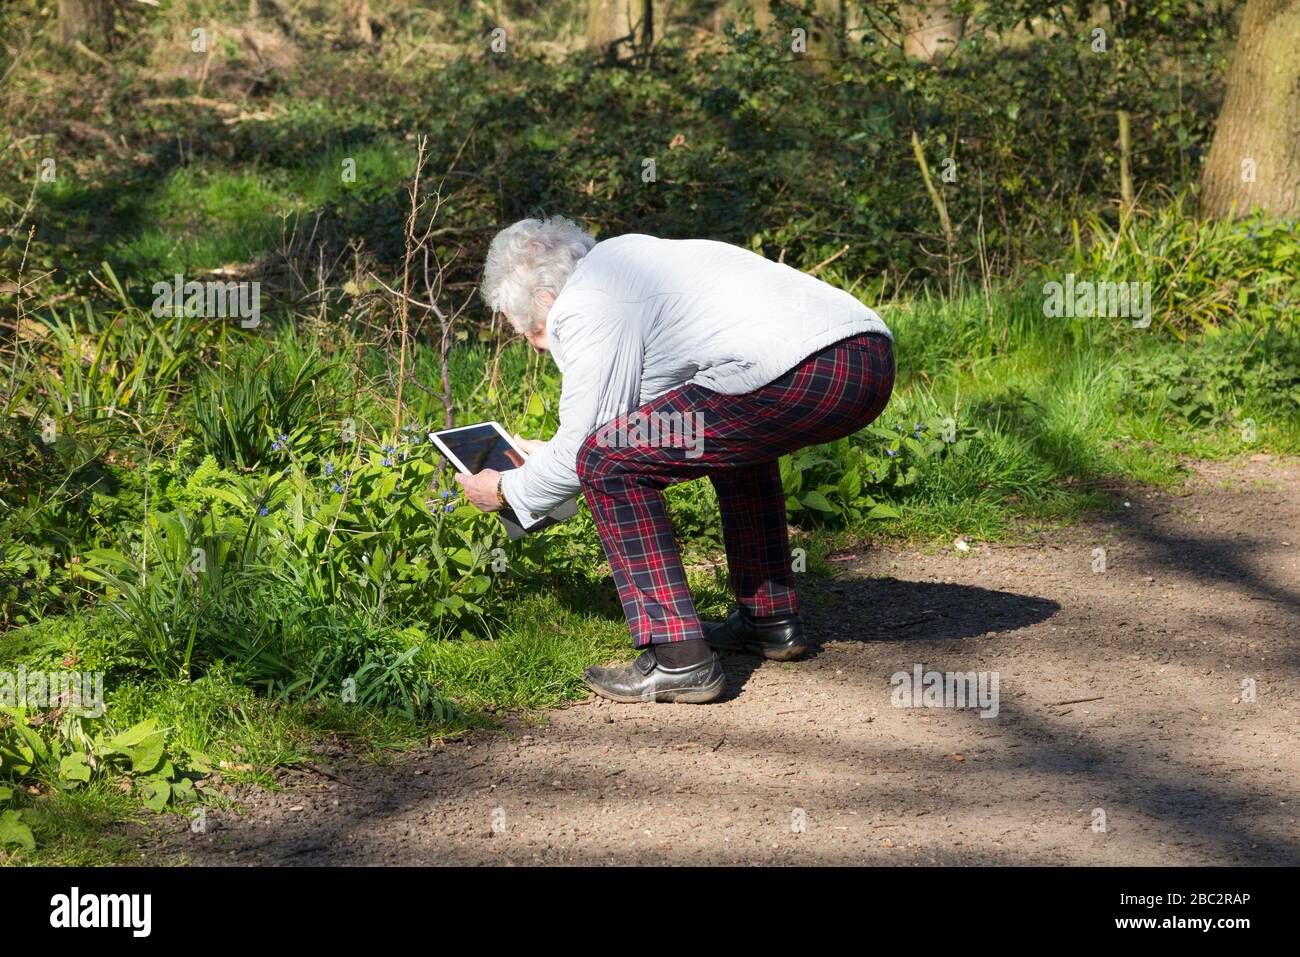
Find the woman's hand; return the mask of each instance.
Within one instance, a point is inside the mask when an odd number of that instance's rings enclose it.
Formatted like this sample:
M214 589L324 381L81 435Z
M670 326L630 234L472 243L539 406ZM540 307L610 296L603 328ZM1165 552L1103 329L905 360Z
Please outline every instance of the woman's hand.
M520 448L527 454L531 455L539 450L546 444L545 440L525 439L518 434L514 434L513 439L516 445Z
M490 512L498 510L500 506L497 496L497 486L501 474L498 470L486 469L476 474L456 473L454 477L462 488L466 499L484 512Z
M496 511L501 507L497 495L498 482L501 474L498 470L487 469L473 475L466 473L456 473L455 478L464 491L466 499L484 512ZM516 433L513 437L515 443L525 454L530 455L536 452L546 444L544 440L524 439Z

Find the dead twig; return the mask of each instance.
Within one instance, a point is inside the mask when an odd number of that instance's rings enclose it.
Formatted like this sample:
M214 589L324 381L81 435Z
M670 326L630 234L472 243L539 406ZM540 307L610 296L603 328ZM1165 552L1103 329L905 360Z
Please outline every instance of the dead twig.
M809 274L814 275L821 269L842 256L851 247L846 243L839 251L816 265L809 270Z
M1059 707L1071 705L1099 701L1104 700L1105 696L1094 697L1078 699L1073 699L1049 704L1048 707Z

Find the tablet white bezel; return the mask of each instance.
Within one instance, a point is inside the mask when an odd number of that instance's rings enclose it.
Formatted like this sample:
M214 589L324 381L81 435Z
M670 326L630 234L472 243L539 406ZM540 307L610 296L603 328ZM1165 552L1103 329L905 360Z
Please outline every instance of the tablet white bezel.
M487 426L493 427L512 449L516 451L525 461L529 455L516 444L514 440L499 423L494 420L449 429L441 430L441 434L451 434ZM464 464L439 437L439 432L429 432L428 437L448 460L456 467L458 471L468 473L468 469Z
M500 423L494 420L449 429L441 430L441 434L451 434L484 426L492 426L512 449L518 453L526 461L529 456L527 452L518 446L513 438ZM451 463L458 471L468 473L468 469L464 464L439 437L440 433L428 432L428 438ZM518 525L525 530L534 526L549 516L545 515L534 518L529 514L512 507L512 512ZM550 514L559 519L570 517L577 512L576 502L572 500L552 510Z

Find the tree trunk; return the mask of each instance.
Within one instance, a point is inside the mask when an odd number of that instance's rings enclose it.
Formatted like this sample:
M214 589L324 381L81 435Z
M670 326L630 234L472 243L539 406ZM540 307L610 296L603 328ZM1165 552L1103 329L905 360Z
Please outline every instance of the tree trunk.
M344 32L348 39L355 43L363 45L368 45L372 43L374 38L370 20L369 0L343 0L341 11L343 22Z
M1258 206L1271 216L1283 218L1300 214L1300 53L1300 0L1248 0L1242 19L1233 59L1227 78L1226 95L1203 172L1202 214L1212 217L1242 217Z
M848 7L847 0L820 0L818 7L828 33L825 42L826 47L831 55L840 58L847 54L846 43L846 34L848 19Z
M951 12L949 0L930 0L926 3L901 5L899 11L902 18L904 31L904 51L908 55L926 62L935 62L950 53L964 35L964 16Z
M604 53L607 59L614 60L635 49L637 36L634 27L634 6L641 7L641 0L588 0L588 13L586 39L590 48Z
M809 40L809 50L812 62L816 69L823 70L829 69L830 61L842 58L845 53L843 42L844 38L845 6L844 0L814 0L813 9L815 19Z
M57 0L57 11L60 42L65 46L70 46L80 38L88 47L96 49L107 49L111 41L114 22L114 11L112 0Z

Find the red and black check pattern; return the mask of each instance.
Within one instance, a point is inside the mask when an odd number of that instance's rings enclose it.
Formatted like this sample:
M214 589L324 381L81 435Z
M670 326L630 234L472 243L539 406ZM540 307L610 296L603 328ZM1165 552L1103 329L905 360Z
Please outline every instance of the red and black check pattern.
M768 385L744 395L725 395L691 384L674 389L630 414L641 418L673 416L701 425L700 433L691 437L677 429L653 442L618 442L613 436L636 438L636 420L624 415L593 433L580 448L576 469L600 535L636 646L703 637L662 493L668 485L708 475L718 494L732 588L738 601L757 617L792 613L797 609L778 457L802 447L828 442L860 430L882 412L892 392L895 370L891 341L884 335L866 334L844 340L816 353Z

